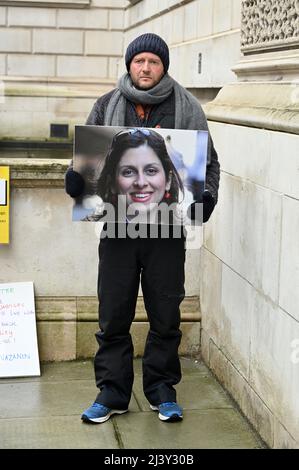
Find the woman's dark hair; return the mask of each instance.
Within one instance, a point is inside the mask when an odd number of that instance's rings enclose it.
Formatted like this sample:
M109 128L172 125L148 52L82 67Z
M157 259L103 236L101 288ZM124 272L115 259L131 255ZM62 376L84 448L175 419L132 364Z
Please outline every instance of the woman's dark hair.
M164 140L162 136L153 130L136 128L137 129L128 129L121 131L114 136L111 146L107 154L102 172L98 182L98 193L104 202L115 203L115 196L111 190L115 182L117 167L120 160L125 151L131 148L137 148L145 144L152 148L158 157L162 164L167 181L171 177L170 197L164 200L169 204L174 202L178 202L179 190L184 191L183 184L179 175L168 154Z

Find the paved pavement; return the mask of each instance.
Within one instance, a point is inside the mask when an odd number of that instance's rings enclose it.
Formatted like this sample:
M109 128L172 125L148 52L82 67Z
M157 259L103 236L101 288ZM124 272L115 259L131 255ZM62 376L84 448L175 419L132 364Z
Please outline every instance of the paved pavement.
M184 410L184 418L183 422L165 423L160 421L156 412L151 411L142 391L141 359L134 360L135 377L133 393L128 413L113 417L107 422L97 425L89 425L81 422L80 413L94 401L97 391L95 386L92 361L81 361L43 364L41 377L0 379L0 449L33 448L76 448L123 449L235 449L240 448L245 449L264 448L263 444L244 417L240 413L235 405L204 364L187 358L181 358L183 378L177 389L177 397Z

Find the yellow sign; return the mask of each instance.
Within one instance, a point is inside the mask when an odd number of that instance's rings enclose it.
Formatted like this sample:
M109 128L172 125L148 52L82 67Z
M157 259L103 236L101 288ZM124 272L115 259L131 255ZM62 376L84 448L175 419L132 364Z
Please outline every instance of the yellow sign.
M9 244L9 189L10 191L9 184L9 167L0 167L0 244Z

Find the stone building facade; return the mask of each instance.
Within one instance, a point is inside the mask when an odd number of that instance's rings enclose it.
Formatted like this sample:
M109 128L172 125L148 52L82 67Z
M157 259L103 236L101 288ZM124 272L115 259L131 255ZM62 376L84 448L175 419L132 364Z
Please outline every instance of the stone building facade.
M222 174L220 203L212 223L206 227L202 259L201 297L202 327L201 343L203 355L220 380L231 393L247 416L268 444L275 448L299 448L299 409L298 405L299 375L298 345L299 331L299 298L296 286L299 281L299 253L296 233L299 227L299 155L298 151L299 111L299 1L280 2L273 0L242 0L240 58L232 68L239 81L224 86L214 101L207 104L206 109L212 133L221 156ZM217 294L209 292L210 285L217 285Z
M0 2L0 73L5 95L5 99L1 106L2 127L0 138L27 140L44 140L50 138L50 123L68 124L70 128L69 136L71 140L74 124L85 122L86 116L96 97L111 89L116 81L118 72L117 65L123 50L123 32L125 0L100 0L22 1L9 0Z

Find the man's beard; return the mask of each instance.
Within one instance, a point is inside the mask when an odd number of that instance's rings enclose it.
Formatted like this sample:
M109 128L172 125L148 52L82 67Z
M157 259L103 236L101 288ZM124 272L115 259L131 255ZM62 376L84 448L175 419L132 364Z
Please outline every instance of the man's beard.
M162 79L164 75L163 74L159 81L155 81L152 85L147 86L146 83L144 86L140 86L134 81L133 80L131 75L132 82L134 86L137 90L144 91L150 90L151 89L155 87Z
M151 86L145 87L146 86L142 87L138 86L138 84L133 83L135 88L138 90L142 91L146 91L152 89L155 85L155 84Z

